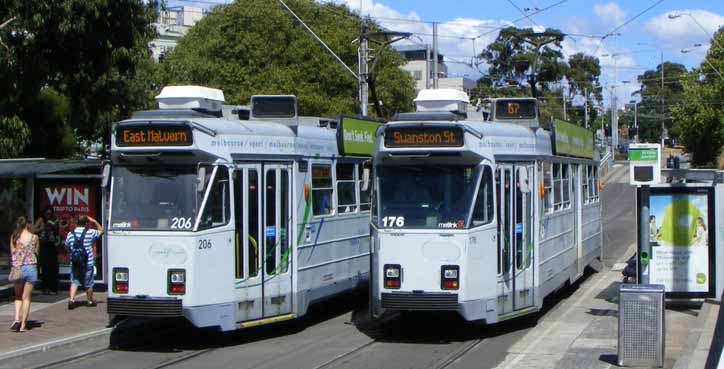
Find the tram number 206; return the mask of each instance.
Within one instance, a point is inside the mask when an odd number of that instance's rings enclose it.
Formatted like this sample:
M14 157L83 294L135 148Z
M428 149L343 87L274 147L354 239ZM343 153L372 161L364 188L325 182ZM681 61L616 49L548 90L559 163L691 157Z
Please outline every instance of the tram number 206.
M404 227L405 223L405 218L401 216L388 216L382 218L383 227L393 227L391 228L397 227L399 228Z
M201 250L205 249L209 249L212 247L212 243L210 239L201 239L199 240L198 241L198 249Z

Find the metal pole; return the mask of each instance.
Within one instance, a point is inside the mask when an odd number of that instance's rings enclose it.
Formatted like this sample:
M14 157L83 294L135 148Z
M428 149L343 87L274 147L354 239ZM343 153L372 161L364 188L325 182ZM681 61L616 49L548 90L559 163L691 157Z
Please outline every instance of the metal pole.
M361 29L360 39L359 60L359 88L360 110L362 116L368 116L368 86L367 82L368 72L368 41L364 35L365 29L364 24Z
M433 80L433 88L436 89L438 88L438 56L439 58L438 51L438 26L437 22L433 22Z
M665 130L665 118L664 113L665 115L664 102L665 104L664 95L664 66L663 51L661 51L661 94L660 92L661 100L661 147L664 148Z
M430 88L430 56L431 52L429 44L426 44L426 56L425 75L426 73L425 80L425 88L428 89Z
M618 126L617 103L617 97L616 93L617 85L617 54L612 54L616 56L614 56L614 81L612 103L612 144L614 152L618 149Z
M640 189L639 206L639 222L640 226L639 233L639 248L638 261L639 271L638 273L641 277L639 283L644 284L649 284L649 270L648 266L651 256L650 237L649 216L650 218L649 199L649 185L642 185Z
M637 103L635 103L634 106L634 126L635 130L634 141L636 144L638 141L638 135L637 116Z
M584 88L584 127L587 128L588 128L588 118L589 120L588 111L588 97L587 88Z

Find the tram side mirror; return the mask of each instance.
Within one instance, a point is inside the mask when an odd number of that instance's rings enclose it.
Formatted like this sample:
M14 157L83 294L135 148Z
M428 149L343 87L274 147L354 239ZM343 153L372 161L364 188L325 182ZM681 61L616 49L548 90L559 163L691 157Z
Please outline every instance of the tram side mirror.
M109 163L105 163L102 170L102 187L107 187L109 183L110 179L111 166Z
M519 167L517 170L518 186L521 192L528 193L531 191L530 183L529 181L527 168Z
M206 167L202 166L201 165L198 169L197 174L197 178L196 180L197 184L196 188L197 192L202 192L204 191L204 187L206 176Z
M368 190L369 189L370 179L370 168L363 168L362 175L362 182L360 191L364 192Z

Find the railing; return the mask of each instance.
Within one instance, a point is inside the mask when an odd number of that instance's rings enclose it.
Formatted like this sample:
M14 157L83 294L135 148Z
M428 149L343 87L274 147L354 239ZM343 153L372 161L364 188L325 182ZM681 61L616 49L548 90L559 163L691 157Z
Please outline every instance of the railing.
M614 160L614 156L613 152L610 147L611 146L606 146L606 153L602 157L600 161L599 169L601 178L605 177L609 171L612 167Z

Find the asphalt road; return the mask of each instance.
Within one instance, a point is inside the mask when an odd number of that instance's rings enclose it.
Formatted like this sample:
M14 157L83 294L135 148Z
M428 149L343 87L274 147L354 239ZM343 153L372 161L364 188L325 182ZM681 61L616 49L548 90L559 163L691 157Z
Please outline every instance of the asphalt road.
M111 345L102 340L83 343L39 355L24 357L4 364L13 367L114 368L310 368L492 368L504 360L507 350L533 328L543 315L560 315L578 284L549 296L541 313L512 321L485 327L467 324L455 314L408 314L392 316L380 322L370 321L368 317L366 292L346 296L315 306L302 319L225 334L207 330L196 330L183 321L171 321L148 329L143 324L118 329L110 339ZM626 253L635 240L634 192L625 181L625 167L618 167L606 178L608 182L602 192L604 228L603 261L607 267L628 257ZM590 270L585 278L592 278Z

